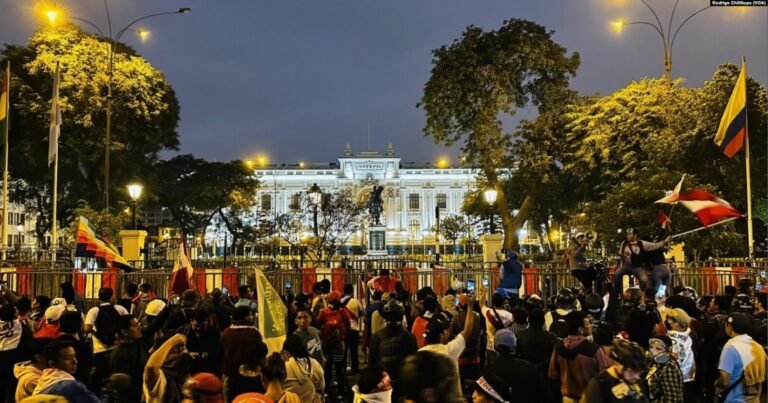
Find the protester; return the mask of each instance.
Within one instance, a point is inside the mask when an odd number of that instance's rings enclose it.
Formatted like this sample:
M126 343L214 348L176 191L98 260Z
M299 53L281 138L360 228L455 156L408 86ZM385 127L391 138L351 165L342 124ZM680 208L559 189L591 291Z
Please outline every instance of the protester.
M393 390L389 376L379 365L373 363L365 368L360 374L357 385L354 385L352 389L354 394L353 403L389 403L393 402L392 395Z
M691 320L685 311L679 308L675 308L668 311L666 315L665 324L669 336L673 342L672 350L680 367L682 373L684 385L686 401L694 401L701 393L699 384L696 380L696 368L698 345L698 339L689 326Z
M32 359L28 361L17 362L14 366L13 373L17 383L13 401L18 402L32 395L38 383L43 371L49 367L45 355L45 347L53 340L49 339L38 339L28 341L29 351Z
M359 372L359 358L358 354L360 342L360 333L362 326L362 320L364 313L363 307L359 300L353 296L354 290L352 284L346 284L344 287L344 294L341 299L341 304L347 312L350 320L350 328L347 334L345 342L345 356L349 358L350 366L346 369L353 373Z
M719 391L721 401L728 402L737 402L758 403L760 399L763 385L766 381L766 354L762 347L753 340L747 333L750 322L748 315L741 313L733 313L728 317L725 327L725 331L730 338L723 348L718 367L720 375L715 384Z
M582 403L623 402L649 402L649 395L648 388L643 375L647 368L646 360L643 348L636 343L617 339L611 352L615 364L591 379L580 401Z
M347 390L346 385L344 342L346 335L350 328L350 320L346 310L341 307L341 296L338 292L334 291L329 294L327 299L328 307L323 309L318 316L317 321L321 329L320 337L322 344L322 350L325 357L325 363L324 367L325 375L325 383L331 389L329 392L335 391L336 395L340 397ZM336 386L334 389L334 376Z
M186 338L180 334L176 334L166 339L150 356L145 367L143 378L143 392L144 400L148 403L154 403L173 402L181 400L183 386L190 374L191 359L186 352Z
M429 402L440 403L462 403L466 402L460 392L458 370L454 359L445 354L422 349L406 359L401 370L401 395L405 403L425 403Z
M284 361L280 353L274 353L268 357L265 365L262 371L262 377L266 385L266 391L265 395L272 399L276 403L300 403L302 402L298 395L290 391L284 389L283 384L287 378L287 374Z
M671 357L673 342L670 337L663 335L658 335L650 340L650 346L649 350L650 360L650 368L646 378L649 384L650 399L652 402L669 403L673 403L682 402L684 398L682 373L676 360Z
M661 241L653 243L640 240L638 230L634 228L630 228L626 230L626 239L619 248L619 267L614 275L613 286L615 290L623 290L623 285L622 283L624 275L631 274L636 276L639 280L641 289L647 288L648 278L644 267L650 262L645 253L663 248L670 240L670 236Z
M300 398L302 402L315 403L319 403L323 401L323 396L325 388L325 381L323 368L321 363L309 356L302 338L295 334L288 337L284 343L283 348L283 353L289 358L286 362L286 369L287 375L284 385L285 389L297 394Z
M402 322L405 312L404 307L397 300L391 299L382 309L382 314L386 321L386 326L377 332L372 336L369 353L369 358L368 362L379 364L389 375L393 385L396 389L399 378L400 367L404 359L417 351L416 340L412 334L402 327Z
M480 305L481 312L485 320L487 341L485 354L487 363L491 365L496 357L496 353L494 347L494 334L498 331L510 327L516 318L508 311L503 308L505 301L504 296L498 293L494 293L491 298L491 307L485 307L486 291L483 287L480 292L478 300Z
M261 393L266 393L266 387L262 379L262 371L265 364L268 351L266 344L259 339L246 341L243 346L244 350L240 351L238 358L243 363L237 367L235 372L228 373L224 380L224 396L226 401L230 402L241 394L254 392ZM237 310L247 309L247 306L239 306Z
M250 343L258 343L262 341L262 337L257 327L253 323L253 315L249 307L245 306L239 306L235 310L232 320L232 324L222 332L220 340L222 372L226 384L227 376L233 376L244 362L244 353Z
M149 358L149 353L141 342L142 335L141 328L137 320L131 315L120 315L114 328L117 333L118 343L110 353L107 366L109 374L125 374L130 377L130 388L126 391L128 399L136 401L141 400L144 368Z
M62 396L72 403L100 403L100 399L82 383L76 380L73 376L77 367L76 351L71 346L64 342L58 341L54 341L45 348L44 353L49 368L44 369L32 395L37 395L41 394Z

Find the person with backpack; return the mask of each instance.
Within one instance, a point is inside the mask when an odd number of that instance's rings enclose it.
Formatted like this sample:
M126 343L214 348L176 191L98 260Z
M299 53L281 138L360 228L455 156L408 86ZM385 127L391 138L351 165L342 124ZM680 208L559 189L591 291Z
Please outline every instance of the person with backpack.
M400 366L407 356L416 352L417 348L416 341L413 335L408 331L402 327L402 322L405 312L404 306L394 299L390 299L381 310L387 325L372 336L368 362L375 364L379 364L390 376L395 393L397 393L397 386L399 378Z
M109 355L117 340L117 336L115 327L121 315L129 315L129 313L124 307L117 305L113 305L112 300L114 293L113 288L103 287L98 291L99 306L91 308L86 315L84 323L84 330L86 334L92 336L94 359L94 373L91 381L91 385L95 391L100 392L103 380L108 372L108 367Z
M494 293L491 299L491 307L487 307L485 304L487 290L482 287L478 298L482 315L485 319L487 339L486 348L486 364L492 364L497 356L494 346L494 334L498 331L510 327L515 320L513 314L503 308L505 301L503 296L498 293Z
M428 296L422 301L423 313L415 318L411 331L416 341L417 347L419 349L425 345L424 333L425 333L427 325L432 317L438 310L438 302L433 296Z
M647 252L653 251L661 249L669 243L671 239L669 235L663 240L654 243L640 240L637 228L628 228L626 231L626 241L623 242L618 252L619 256L618 269L615 273L613 282L614 290L620 292L623 288L623 276L629 274L634 275L640 280L640 289L644 290L647 286L648 278L646 271L646 267L649 263Z
M647 367L645 352L642 347L636 343L616 338L613 345L612 354L615 364L591 379L580 401L582 403L612 403L616 402L639 403L649 403L649 393L647 384L643 375L646 371Z
M350 328L350 321L348 313L341 305L341 296L339 292L333 290L328 296L327 300L328 306L321 310L317 318L317 322L321 330L321 335L322 349L326 360L324 369L325 373L326 386L331 390L334 383L334 372L336 379L336 386L335 391L340 398L347 389L346 384L344 345L346 335Z
M558 293L555 300L557 308L545 314L545 329L560 339L563 339L568 336L565 317L572 312L575 311L576 296L569 288L563 288Z
M677 403L683 401L683 382L682 373L676 360L671 355L673 343L672 339L664 335L656 335L650 341L649 351L651 364L646 378L649 382L649 386L651 401L662 403Z
M731 313L726 322L725 331L730 338L723 348L718 362L719 377L715 383L715 387L719 389L719 402L745 402L752 403L760 402L761 393L767 376L766 363L768 359L762 347L747 334L751 320L748 314L741 313Z

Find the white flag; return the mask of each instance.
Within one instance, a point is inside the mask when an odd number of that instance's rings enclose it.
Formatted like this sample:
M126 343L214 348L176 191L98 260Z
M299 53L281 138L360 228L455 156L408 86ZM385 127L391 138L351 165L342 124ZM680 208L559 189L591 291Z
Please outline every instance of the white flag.
M58 152L58 142L60 134L60 128L62 121L61 113L59 103L59 64L57 63L53 87L53 92L51 106L49 137L48 164L49 168L54 161Z

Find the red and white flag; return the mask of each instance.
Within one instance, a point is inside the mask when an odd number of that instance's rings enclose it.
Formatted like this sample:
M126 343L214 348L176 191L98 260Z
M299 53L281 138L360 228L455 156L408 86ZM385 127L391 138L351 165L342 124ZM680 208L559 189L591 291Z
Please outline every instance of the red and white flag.
M186 252L183 241L179 243L179 250L171 275L169 286L169 295L181 295L185 290L194 288L193 268Z
M705 227L711 225L728 218L743 216L732 204L710 193L700 189L692 189L691 191L679 195L679 203L687 208L696 215Z
M674 204L678 202L681 190L685 175L683 176L672 192L659 200L655 201L655 203Z

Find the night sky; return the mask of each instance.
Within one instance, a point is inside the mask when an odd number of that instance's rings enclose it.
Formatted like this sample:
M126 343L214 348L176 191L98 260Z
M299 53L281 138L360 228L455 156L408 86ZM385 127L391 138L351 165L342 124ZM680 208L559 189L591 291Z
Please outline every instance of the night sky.
M459 151L439 146L423 136L424 112L415 107L431 69L431 50L456 39L469 23L492 30L509 18L527 18L555 31L554 39L570 51L578 51L583 59L572 87L585 94L609 93L636 79L663 74L661 38L648 26L630 26L617 35L608 22L620 16L628 21L652 19L639 0L354 0L109 0L115 29L142 15L189 6L191 14L160 17L139 25L152 31L152 37L144 43L129 34L125 41L166 74L181 102L181 152L221 160L254 158L258 154L268 155L271 163L334 162L348 141L355 152L367 150L370 126L372 148L383 152L390 141L404 161L427 162L446 155L455 161ZM743 9L711 8L687 23L675 42L673 75L686 77L689 84L698 86L710 78L718 63L729 61L738 63L742 55L747 56L749 73L765 85L768 81L768 7ZM38 25L33 0L0 0L0 42L22 44ZM107 26L102 0L58 0L75 15ZM710 0L680 0L677 21L707 4ZM650 0L666 23L673 1ZM514 129L514 120L509 120L508 130Z

